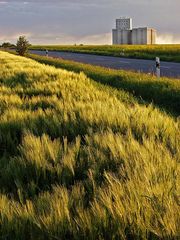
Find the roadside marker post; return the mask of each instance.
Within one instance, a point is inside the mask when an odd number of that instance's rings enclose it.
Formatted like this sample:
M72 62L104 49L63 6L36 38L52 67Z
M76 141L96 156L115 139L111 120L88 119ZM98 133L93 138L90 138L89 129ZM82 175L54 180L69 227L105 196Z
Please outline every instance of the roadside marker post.
M156 57L156 75L159 79L161 74L160 65L160 58L158 57Z
M48 57L48 50L46 50L46 57Z
M125 50L123 48L120 54L121 56L125 56Z

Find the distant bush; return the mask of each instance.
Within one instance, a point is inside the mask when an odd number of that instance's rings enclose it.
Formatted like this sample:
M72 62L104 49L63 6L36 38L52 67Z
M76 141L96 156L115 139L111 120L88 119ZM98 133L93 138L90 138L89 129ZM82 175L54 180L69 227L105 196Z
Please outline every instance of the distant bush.
M15 48L15 45L10 43L11 42L5 42L0 46L3 48Z

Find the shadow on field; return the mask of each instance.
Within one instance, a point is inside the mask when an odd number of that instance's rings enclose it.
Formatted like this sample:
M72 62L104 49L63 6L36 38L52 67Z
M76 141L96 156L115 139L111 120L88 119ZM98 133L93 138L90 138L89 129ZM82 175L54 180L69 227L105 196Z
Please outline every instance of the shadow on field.
M84 72L87 76L95 81L100 83L106 85L119 89L124 90L129 92L139 99L141 104L143 99L147 103L152 103L161 109L164 110L173 115L178 116L180 115L180 84L179 80L163 78L159 80L155 77L144 74L135 73L104 68L102 67L94 66L61 59L49 58L32 54L29 54L28 57L42 63L65 69L69 71L73 71L77 73Z

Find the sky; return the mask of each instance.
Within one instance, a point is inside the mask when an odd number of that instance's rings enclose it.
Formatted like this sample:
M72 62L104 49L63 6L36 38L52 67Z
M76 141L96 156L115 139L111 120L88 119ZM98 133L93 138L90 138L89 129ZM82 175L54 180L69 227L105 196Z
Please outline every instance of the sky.
M180 43L180 0L98 0L0 0L0 43L7 41L15 43L19 35L25 35L32 44L105 44L111 44L111 32L115 25L115 19L122 16L133 17L133 27L141 27L146 26L156 28L158 32L158 43Z

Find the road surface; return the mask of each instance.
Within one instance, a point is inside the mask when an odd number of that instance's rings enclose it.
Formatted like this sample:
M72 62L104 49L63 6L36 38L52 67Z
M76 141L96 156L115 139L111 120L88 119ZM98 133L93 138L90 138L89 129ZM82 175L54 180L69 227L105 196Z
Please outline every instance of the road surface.
M48 55L52 57L61 58L78 62L91 64L94 65L101 66L109 68L116 69L130 70L147 73L154 73L155 71L155 60L147 60L137 59L125 58L106 56L93 55L89 54L73 53L67 52L53 51L49 51ZM180 78L180 63L166 62L161 62L161 76L171 77L176 78ZM30 53L46 56L46 52L44 51L30 50Z

